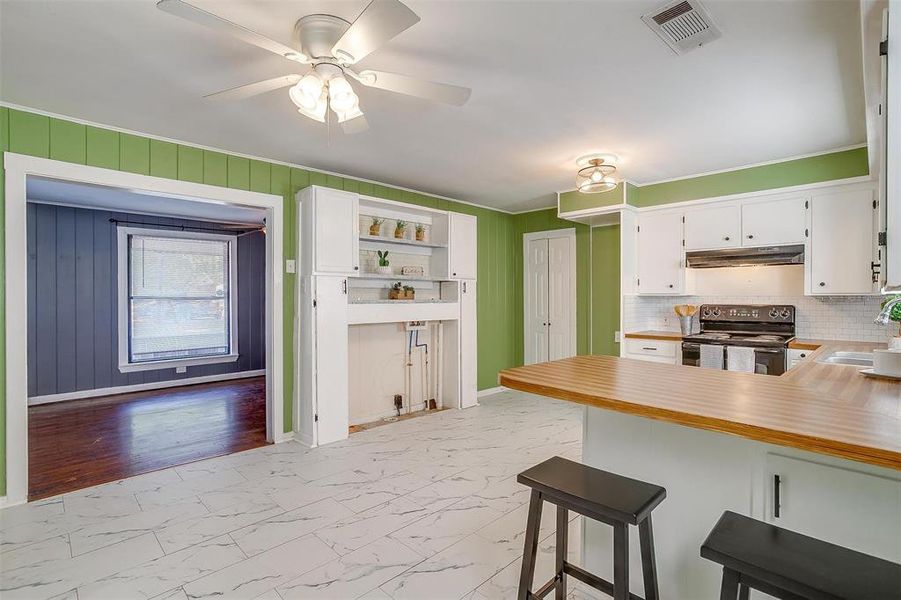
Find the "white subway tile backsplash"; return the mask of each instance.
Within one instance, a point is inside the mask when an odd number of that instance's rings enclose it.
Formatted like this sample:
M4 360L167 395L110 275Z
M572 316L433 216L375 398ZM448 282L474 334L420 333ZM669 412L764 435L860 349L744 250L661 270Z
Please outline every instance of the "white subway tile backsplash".
M625 296L623 306L623 327L626 332L651 329L679 330L679 321L673 310L675 304L788 304L796 306L796 336L804 338L884 342L897 333L899 324L894 323L884 326L872 323L880 308L881 298L877 296L838 296L822 297L800 296L715 296L663 297ZM698 328L697 316L693 327Z

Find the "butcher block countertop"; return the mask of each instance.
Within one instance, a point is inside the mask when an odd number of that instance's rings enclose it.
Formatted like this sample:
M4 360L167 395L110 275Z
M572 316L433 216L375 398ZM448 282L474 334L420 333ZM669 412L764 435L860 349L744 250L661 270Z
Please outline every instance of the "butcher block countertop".
M822 345L795 368L779 377L656 363L609 356L583 356L507 369L498 373L499 384L509 388L593 406L824 454L901 470L901 381L868 378L860 374L858 367L818 363L817 357L835 350L869 351L886 345L874 343L822 341Z

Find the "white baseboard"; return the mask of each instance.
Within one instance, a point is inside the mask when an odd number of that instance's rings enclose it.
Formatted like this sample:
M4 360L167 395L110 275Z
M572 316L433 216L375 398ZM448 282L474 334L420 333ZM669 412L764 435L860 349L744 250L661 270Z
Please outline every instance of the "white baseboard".
M289 441L295 439L295 432L292 431L288 432L279 433L275 434L274 437L273 443L277 444Z
M480 398L487 396L493 395L507 390L507 388L503 386L498 386L477 391L477 397Z
M294 432L294 437L299 443L308 448L313 448L313 441L311 436L300 432Z
M113 387L39 396L28 398L28 405L33 406L64 401L99 397L183 386L254 377L265 376L266 370L258 370L188 378L183 379Z

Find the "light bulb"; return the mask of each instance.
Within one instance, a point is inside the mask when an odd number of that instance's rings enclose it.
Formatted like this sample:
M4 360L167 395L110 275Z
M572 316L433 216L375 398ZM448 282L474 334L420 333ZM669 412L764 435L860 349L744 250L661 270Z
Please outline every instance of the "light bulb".
M604 177L600 170L594 170L591 174L590 178L592 182L596 183L601 181L605 178Z
M339 76L331 79L328 84L329 92L329 100L332 107L335 112L342 113L351 109L358 100L358 99L351 86L343 76Z
M315 108L322 93L323 88L323 84L320 78L314 73L309 73L302 78L297 84L290 89L289 95L293 102L300 108L311 110Z

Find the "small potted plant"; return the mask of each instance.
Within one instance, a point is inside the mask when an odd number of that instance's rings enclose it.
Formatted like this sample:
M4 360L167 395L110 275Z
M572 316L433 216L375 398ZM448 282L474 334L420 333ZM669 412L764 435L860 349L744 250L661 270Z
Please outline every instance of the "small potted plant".
M415 239L420 242L425 241L425 225L418 222L415 226Z
M389 275L392 273L388 259L387 259L389 251L377 251L378 259L378 265L376 271L378 274Z
M389 299L393 300L404 299L405 297L405 293L401 282L395 282L389 290Z
M404 298L408 300L412 300L415 299L415 289L411 286L403 286Z
M374 236L381 236L381 227L384 221L384 219L376 217L371 217L371 221L369 229L369 235Z
M395 225L394 238L401 239L405 238L407 222L402 220L397 220Z

